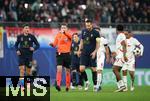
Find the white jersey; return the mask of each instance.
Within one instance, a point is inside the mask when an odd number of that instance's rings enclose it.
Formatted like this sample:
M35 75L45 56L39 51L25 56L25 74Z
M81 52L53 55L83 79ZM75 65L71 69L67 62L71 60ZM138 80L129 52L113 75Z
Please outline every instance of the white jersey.
M143 46L136 38L130 37L132 38L126 39L127 46L127 50L126 55L128 59L129 60L133 60L131 61L135 60L135 56L134 56L133 52L136 46L139 46L141 50L141 56L143 53Z
M105 49L105 45L109 44L108 43L107 39L106 39L103 37L101 37L99 43L100 41L100 46L97 52L97 70L103 70L104 65L105 55L106 50Z
M116 55L117 53L116 58L123 58L123 48L121 44L122 41L126 40L126 36L122 33L118 34L118 35L116 39Z
M98 53L102 52L106 52L105 47L105 45L109 44L108 43L107 39L106 39L103 37L101 37L99 43L100 41L100 48L98 49Z

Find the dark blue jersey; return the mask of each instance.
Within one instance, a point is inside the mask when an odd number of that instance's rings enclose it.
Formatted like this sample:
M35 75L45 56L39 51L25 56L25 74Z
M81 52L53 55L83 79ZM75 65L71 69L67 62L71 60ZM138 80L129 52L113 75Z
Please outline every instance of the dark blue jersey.
M83 54L87 54L88 55L92 53L96 48L96 38L100 37L100 36L99 32L94 29L93 29L90 31L86 29L82 30L81 34L81 38L83 41L83 49L82 50Z
M16 50L25 51L30 51L30 47L33 47L36 51L40 46L37 40L34 35L30 34L26 35L22 34L17 37L17 42L16 40L15 46Z
M73 41L72 40L71 51L71 61L78 62L79 62L79 57L77 56L77 52L79 48L80 41L77 43Z

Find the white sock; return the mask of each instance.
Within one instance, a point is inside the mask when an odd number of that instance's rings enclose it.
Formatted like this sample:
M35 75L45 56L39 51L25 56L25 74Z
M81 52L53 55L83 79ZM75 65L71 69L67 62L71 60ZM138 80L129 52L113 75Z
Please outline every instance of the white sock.
M127 76L123 76L123 81L126 88L127 88Z
M117 82L117 86L119 90L120 87L119 82Z
M97 73L97 87L100 87L101 86L102 78L102 74L101 73Z
M125 86L123 80L121 80L120 79L119 84L120 87Z
M134 85L131 79L131 87L135 86Z

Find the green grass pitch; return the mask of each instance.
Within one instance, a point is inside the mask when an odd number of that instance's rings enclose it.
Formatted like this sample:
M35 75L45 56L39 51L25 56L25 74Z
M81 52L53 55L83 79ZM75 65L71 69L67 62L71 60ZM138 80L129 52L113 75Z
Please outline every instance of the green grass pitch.
M105 86L104 86L100 92L93 92L92 88L87 91L83 91L85 90L79 91L78 89L74 90L69 90L69 92L66 92L64 87L63 86L61 92L56 91L54 87L51 87L50 98L51 100L49 101L150 101L150 86L139 86L141 87L136 86L134 91L132 93L129 89L127 92L119 92L115 93L114 90L115 92L115 87Z

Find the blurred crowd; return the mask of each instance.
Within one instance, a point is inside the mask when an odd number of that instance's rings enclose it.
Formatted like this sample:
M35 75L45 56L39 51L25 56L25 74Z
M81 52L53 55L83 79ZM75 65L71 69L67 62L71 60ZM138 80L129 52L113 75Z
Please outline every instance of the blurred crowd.
M98 23L149 23L150 13L150 6L148 5L149 1L150 0L0 0L0 21L9 22L15 21L20 22L38 22L42 23L47 22L60 22L77 23L83 21L81 20L87 17Z

